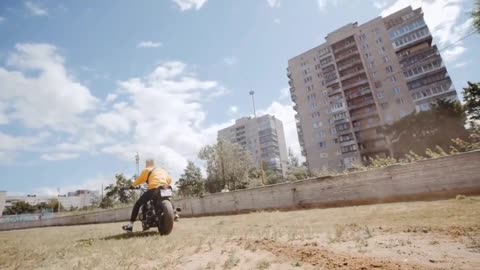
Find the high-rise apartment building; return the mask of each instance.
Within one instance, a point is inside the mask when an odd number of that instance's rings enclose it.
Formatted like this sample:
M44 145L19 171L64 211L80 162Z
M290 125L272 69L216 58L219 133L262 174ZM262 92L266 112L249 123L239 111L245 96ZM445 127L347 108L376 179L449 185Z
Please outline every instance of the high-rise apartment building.
M349 24L327 35L325 43L289 60L287 71L292 99L295 103L297 129L302 150L310 170L326 168L340 170L350 168L353 164L367 161L369 157L391 155L388 141L379 129L384 125L392 123L415 111L428 110L431 103L439 98L457 99L457 95L437 48L432 42L432 36L424 20L422 10L408 7L386 17L379 17L361 25L355 23Z
M218 138L226 140L240 145L251 154L251 159L255 167L260 168L260 161L263 161L264 169L269 168L275 170L285 176L287 168L287 152L284 131L282 122L274 116L269 115L265 115L257 118L245 117L236 120L235 124L222 130L218 131Z

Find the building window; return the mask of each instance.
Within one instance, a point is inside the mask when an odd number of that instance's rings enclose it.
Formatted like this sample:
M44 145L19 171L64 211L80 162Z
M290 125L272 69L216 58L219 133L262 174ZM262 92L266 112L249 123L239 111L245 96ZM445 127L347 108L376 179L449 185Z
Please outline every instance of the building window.
M396 101L397 104L404 104L405 102L403 98L397 98Z
M336 128L334 126L332 129L331 127L331 131L330 129L332 135L334 135L338 132L336 132Z
M381 81L377 81L374 83L375 87L376 88L380 88L382 85Z
M382 99L386 96L384 96L384 92L382 91L378 91L377 93L377 97L378 99Z
M389 73L393 72L393 70L392 66L387 66L385 69L387 73Z
M321 153L320 156L322 158L327 158L328 157L328 153Z
M386 103L382 103L381 105L382 109L386 110L387 108L388 110L389 105L387 101Z
M320 116L320 112L314 112L313 114L312 112L312 117L313 119L321 117Z
M374 61L370 61L368 66L369 66L370 69L372 69L376 66L375 65Z
M338 144L338 139L336 138L334 139L333 140L334 144Z
M399 95L400 93L400 89L397 87L396 86L393 90L393 91L395 95Z
M327 144L326 141L321 141L323 142L319 142L319 147L322 149L326 148Z
M390 60L389 59L388 56L384 56L383 58L383 62L386 63Z
M394 75L390 77L391 82L397 82L397 79L395 75Z
M381 37L379 37L376 41L377 44L381 44L383 41Z

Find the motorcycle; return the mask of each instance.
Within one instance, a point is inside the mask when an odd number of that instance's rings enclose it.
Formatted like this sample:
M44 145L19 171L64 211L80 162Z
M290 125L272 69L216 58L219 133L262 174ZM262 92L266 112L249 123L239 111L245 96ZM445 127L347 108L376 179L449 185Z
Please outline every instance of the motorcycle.
M161 235L166 235L170 234L173 229L176 213L181 211L180 207L174 210L171 198L173 194L172 187L170 186L162 186L157 189L152 199L150 200L141 207L139 212L138 219L142 224L143 231L146 231L153 227L156 227ZM135 189L140 189L142 194L148 190L144 187L139 187Z

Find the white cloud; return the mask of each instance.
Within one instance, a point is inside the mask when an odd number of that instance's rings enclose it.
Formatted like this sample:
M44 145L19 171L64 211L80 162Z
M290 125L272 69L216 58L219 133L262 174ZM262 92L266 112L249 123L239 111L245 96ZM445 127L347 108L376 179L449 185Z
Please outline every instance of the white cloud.
M238 62L237 61L236 57L225 57L223 60L226 65L234 65Z
M291 95L290 96L290 92L289 88L282 88L280 91L280 95L279 99L281 100L285 100L289 99Z
M60 185L58 188L61 194L64 194L78 190L85 190L98 191L101 195L101 189L106 187L110 184L115 183L115 177L112 175L107 176L107 174L103 173L99 173L92 177L87 179L81 183L72 185ZM55 196L58 194L57 187L44 187L35 189L33 193L38 195ZM125 176L128 178L131 176L127 175Z
M116 100L118 96L119 95L113 94L108 94L105 100L107 103L110 103Z
M471 62L467 61L463 61L465 62L460 62L455 64L454 67L455 68L462 68L469 64Z
M425 20L434 38L438 43L440 48L451 45L459 40L471 30L472 18L462 22L460 17L466 12L462 10L463 0L437 0L433 1L411 0L397 0L392 4L381 12L381 16L386 16L410 5L414 8L422 7L424 14ZM451 47L443 56L449 60L447 61L454 62L464 53L463 42L462 40Z
M172 0L173 2L177 4L179 8L183 11L191 9L195 9L198 10L208 1L206 0Z
M137 48L157 48L162 46L162 44L161 42L145 41L141 41L141 42L137 44Z
M330 5L328 4L335 6L338 4L338 0L317 0L317 4L320 10L322 11L326 11L327 5Z
M381 9L387 6L388 5L388 1L384 0L376 0L373 2L373 6L378 9Z
M452 47L452 49L445 50L442 54L443 56L443 60L447 62L452 62L455 60L466 51L466 48L462 46L454 46L456 47Z
M267 4L271 7L273 8L276 7L280 7L280 0L267 0Z
M28 1L24 3L26 8L32 15L37 16L44 16L48 15L48 10L45 8L43 8L32 2Z
M0 92L0 103L6 104L10 111L9 116L10 120L19 120L28 128L48 128L54 130L67 131L71 132L79 128L80 117L85 113L93 109L98 100L90 94L89 89L77 82L69 75L64 66L64 59L58 53L54 46L46 44L16 44L14 53L8 57L7 66L11 69L0 68L0 84L3 88Z
M47 153L49 154L45 154L41 155L41 159L49 161L56 161L73 159L78 157L80 155L76 153Z
M13 161L17 153L23 151L28 151L33 150L33 148L38 146L42 143L51 135L46 132L42 132L34 136L15 136L4 133L0 131L0 163L4 163Z
M1 16L0 17L0 24L6 21L6 18Z
M280 24L281 22L281 20L277 18L278 19L274 19L274 23L276 24Z
M137 150L141 156L154 156L159 163L177 175L181 173L188 159L195 160L197 152L202 146L215 142L217 129L224 124L209 126L205 125L206 112L203 104L211 98L225 91L218 82L199 79L196 75L189 71L187 65L181 62L168 62L162 64L149 74L119 82L120 89L119 94L126 102L118 102L112 105L111 109L97 118L97 124L112 132L132 132L131 137L125 140L118 140L102 148L102 152L119 156L129 160Z
M238 112L238 107L236 106L230 106L229 110L231 111L229 112L236 113Z

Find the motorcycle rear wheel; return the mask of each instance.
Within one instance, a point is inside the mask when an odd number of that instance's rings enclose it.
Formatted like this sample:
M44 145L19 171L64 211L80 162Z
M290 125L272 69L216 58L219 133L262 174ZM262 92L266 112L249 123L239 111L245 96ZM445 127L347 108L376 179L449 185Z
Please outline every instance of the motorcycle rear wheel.
M163 200L161 203L162 215L159 220L160 220L158 227L159 233L162 235L166 235L170 234L173 229L174 221L174 212L173 207L171 201L167 200Z

